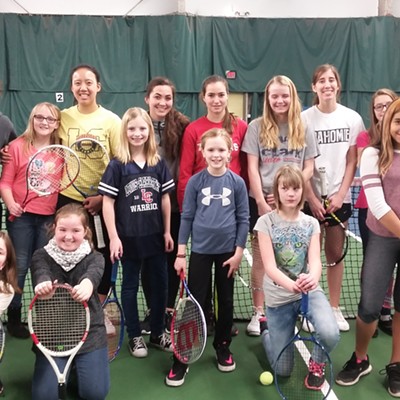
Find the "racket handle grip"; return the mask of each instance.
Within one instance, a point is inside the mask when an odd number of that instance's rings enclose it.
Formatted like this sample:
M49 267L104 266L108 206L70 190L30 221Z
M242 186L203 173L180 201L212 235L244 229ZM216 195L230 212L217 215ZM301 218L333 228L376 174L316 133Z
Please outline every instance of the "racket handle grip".
M302 293L301 304L301 312L303 315L307 314L308 310L308 293Z
M67 398L67 392L65 383L59 383L58 386L58 396L59 400L63 400Z

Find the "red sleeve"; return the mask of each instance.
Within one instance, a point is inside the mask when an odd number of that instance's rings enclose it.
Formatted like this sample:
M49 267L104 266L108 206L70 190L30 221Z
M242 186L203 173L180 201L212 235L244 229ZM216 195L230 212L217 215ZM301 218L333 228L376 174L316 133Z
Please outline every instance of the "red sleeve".
M184 196L185 189L189 179L194 173L194 168L196 157L197 147L197 143L196 132L192 128L190 123L186 129L185 129L182 140L181 149L180 165L178 182L177 189L177 198L180 211L182 211L183 200Z

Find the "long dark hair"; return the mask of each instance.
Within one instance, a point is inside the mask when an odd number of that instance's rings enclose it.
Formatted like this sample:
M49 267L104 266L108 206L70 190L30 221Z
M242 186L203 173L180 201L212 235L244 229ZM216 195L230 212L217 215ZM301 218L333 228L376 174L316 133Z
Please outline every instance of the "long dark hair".
M207 86L210 84L219 82L223 83L226 89L227 94L229 95L229 86L227 80L222 77L218 75L211 75L205 79L202 83L200 94L199 94L202 101L205 96L207 90ZM234 114L229 112L228 107L226 107L223 122L223 127L231 136L235 127L232 127L237 124L237 118Z
M175 109L174 105L165 117L165 125L163 135L163 144L164 156L168 159L174 159L178 158L180 154L181 138L186 127L190 121L188 117ZM146 88L146 97L149 97L156 86L168 86L171 88L173 99L173 103L175 105L176 88L172 81L165 77L159 76L150 80Z

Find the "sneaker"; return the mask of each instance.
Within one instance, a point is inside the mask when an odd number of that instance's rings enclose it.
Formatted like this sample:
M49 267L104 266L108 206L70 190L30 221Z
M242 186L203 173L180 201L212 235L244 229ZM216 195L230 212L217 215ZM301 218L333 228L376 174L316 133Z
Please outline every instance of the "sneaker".
M319 363L315 362L312 358L310 358L308 370L309 370L309 372L305 379L304 383L306 387L307 388L313 390L320 390L324 383L325 379L325 363Z
M141 334L144 335L149 335L151 334L150 323L150 310L147 310L145 316L144 320L140 322Z
M378 326L380 330L389 335L392 336L392 319L390 316L389 319L384 320L380 318L378 321Z
M165 379L165 382L167 386L176 387L183 385L185 378L186 373L190 370L189 369L187 365L182 363L177 359L174 356L174 362L168 374Z
M171 330L171 325L173 317L173 312L171 311L166 311L165 316L165 332L169 334L170 334Z
M341 311L340 308L332 307L332 310L338 325L340 331L344 331L345 332L350 330L350 327L348 323L343 316Z
M231 330L231 336L233 337L238 335L239 334L239 330L235 324L233 322Z
M264 316L266 315L259 311L255 311L252 316L250 321L246 329L248 335L251 336L260 336L260 326L259 319L262 317L266 317Z
M260 334L261 334L266 330L268 330L267 318L264 316L259 319Z
M217 346L216 353L216 354L218 365L218 369L222 372L230 372L234 370L235 370L236 366L235 362L230 351L229 346L226 342L225 342Z
M366 360L361 360L363 361L358 360L354 352L353 353L351 359L347 361L343 368L338 374L335 380L337 384L344 386L350 386L356 384L362 376L369 374L372 370L372 366L370 364L368 356Z
M311 333L315 332L315 329L312 323L306 318L303 319L302 327L303 331Z
M398 363L393 363L386 366L386 372L388 379L388 392L394 397L400 397L400 362L396 362Z
M107 314L106 310L104 310L104 322L106 329L106 334L109 336L116 336L116 329L114 325L112 323Z
M172 343L169 335L165 333L164 333L157 337L150 336L149 345L160 349L167 352L173 352Z
M134 337L130 339L129 338L128 347L130 352L132 356L139 358L143 358L148 356L148 350L142 336L138 336L140 337Z

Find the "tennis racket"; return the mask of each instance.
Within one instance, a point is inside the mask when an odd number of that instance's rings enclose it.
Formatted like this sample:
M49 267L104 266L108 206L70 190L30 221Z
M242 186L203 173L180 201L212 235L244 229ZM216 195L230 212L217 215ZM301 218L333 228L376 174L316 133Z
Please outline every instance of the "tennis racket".
M301 301L301 321L300 330L296 328L294 336L282 350L278 356L274 368L275 385L282 399L287 400L314 400L327 399L330 393L333 382L333 374L332 363L329 355L324 348L312 334L305 336L300 333L304 322L308 320L306 316L308 309L308 294L303 294ZM325 360L323 363L315 363L314 359ZM308 378L309 373L312 377Z
M24 209L29 202L39 197L46 196L61 192L72 184L78 176L80 169L80 162L76 153L68 147L60 145L49 145L41 149L34 154L27 165L26 172L26 194L21 206ZM16 216L10 215L8 219L11 222L15 220Z
M88 306L86 302L77 302L72 297L72 287L65 284L55 284L53 294L42 298L36 294L29 307L28 314L28 324L32 339L34 343L48 360L54 371L57 377L58 383L59 399L66 399L66 378L73 359L86 340L90 325L90 315ZM60 370L55 361L56 357L69 357L63 371Z
M335 241L338 247L334 249L332 259L329 260L325 253L326 259L323 265L327 267L333 267L340 263L346 256L348 251L349 245L349 237L351 237L358 241L361 240L356 235L349 231L343 223L338 217L335 213L329 213L325 220L325 228L324 230L332 228L332 225L341 227L340 231L342 235L340 240ZM324 167L320 167L319 172L321 183L321 197L325 208L329 207L329 201L327 198L327 185L326 172Z
M206 323L203 311L199 304L190 292L186 280L182 271L180 278L181 278L181 288L178 302L172 318L171 327L171 335L173 350L175 355L178 360L185 364L191 364L198 360L202 354L206 345L207 333ZM183 296L186 290L186 297Z
M94 138L84 137L85 138L80 138L70 145L70 148L74 150L79 157L81 162L81 169L78 180L73 183L73 187L85 198L92 196L96 196L98 193L98 187L101 177L105 170L110 160L109 155L103 144ZM104 234L100 217L98 214L94 216L94 225L97 242L97 248L105 248Z
M122 345L124 337L124 320L123 311L117 296L116 284L118 269L118 262L115 262L112 267L111 287L103 306L104 315L107 332L108 352L110 362L114 360L118 353Z

